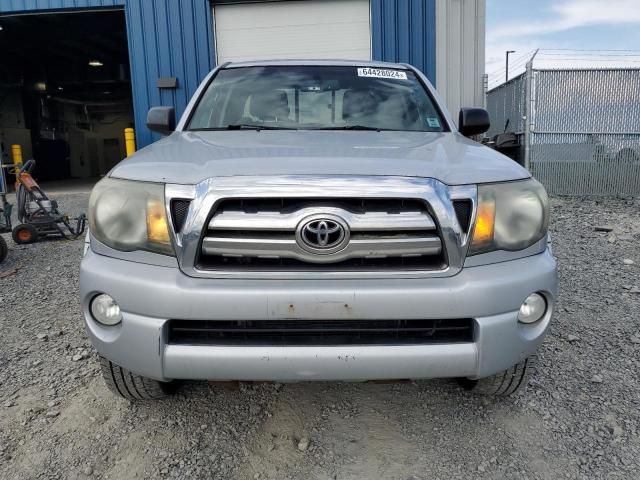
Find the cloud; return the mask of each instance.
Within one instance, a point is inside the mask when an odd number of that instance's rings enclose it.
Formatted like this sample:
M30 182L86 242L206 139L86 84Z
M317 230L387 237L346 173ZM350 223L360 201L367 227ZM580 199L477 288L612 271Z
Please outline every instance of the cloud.
M486 47L486 70L489 74L489 86L494 86L504 81L505 71L505 50L516 50L510 59L510 77L524 72L526 62L537 48L550 49L621 48L615 39L609 38L592 39L585 43L576 39L570 40L560 34L574 29L618 26L625 27L636 25L640 26L640 0L551 0L548 6L539 8L534 12L523 11L521 16L511 21L494 22L487 30ZM606 59L606 53L602 57L579 55L580 51L557 53L545 56L544 49L536 60L536 66L553 68L560 67L587 67L640 66L640 57L615 56L616 62L610 58ZM500 4L490 1L489 8L498 9ZM634 48L633 43L623 44L623 48ZM624 59L631 60L625 63Z
M496 40L507 37L521 37L525 35L542 35L560 32L577 28L599 25L616 25L640 23L640 1L635 0L574 0L567 0L563 2L554 3L549 9L549 17L540 21L513 22L494 29L488 35L492 40Z

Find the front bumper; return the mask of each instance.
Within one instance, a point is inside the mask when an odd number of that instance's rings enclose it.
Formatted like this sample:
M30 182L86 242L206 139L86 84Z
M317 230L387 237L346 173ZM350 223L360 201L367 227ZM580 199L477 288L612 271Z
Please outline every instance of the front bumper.
M141 375L157 379L262 380L292 381L301 380L356 380L455 377L481 378L508 368L536 351L549 325L557 286L556 263L549 250L535 256L489 265L465 268L455 276L445 278L344 280L256 280L191 278L177 268L148 265L106 257L89 250L82 261L80 279L82 303L88 334L99 353L119 365ZM166 324L169 319L194 320L253 320L282 319L366 319L475 318L475 340L469 343L399 346L318 346L310 347L278 346L270 347L169 345L166 341ZM95 322L89 313L89 303L96 294L105 292L112 296L122 308L123 321L116 327L105 327ZM523 300L532 292L544 292L551 306L545 317L533 325L517 323L517 313Z

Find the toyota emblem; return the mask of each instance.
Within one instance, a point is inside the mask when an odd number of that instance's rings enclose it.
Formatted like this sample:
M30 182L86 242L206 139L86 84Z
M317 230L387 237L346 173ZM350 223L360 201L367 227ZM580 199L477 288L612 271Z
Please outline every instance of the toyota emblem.
M346 246L349 239L349 231L347 225L342 219L332 216L318 216L306 219L301 222L297 230L296 235L299 245L305 250L314 253L325 254L337 252Z

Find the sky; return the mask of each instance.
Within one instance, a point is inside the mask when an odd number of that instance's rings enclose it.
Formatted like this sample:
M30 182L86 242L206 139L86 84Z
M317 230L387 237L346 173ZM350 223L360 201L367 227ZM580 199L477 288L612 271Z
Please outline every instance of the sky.
M486 59L486 71L489 75L490 89L504 81L505 73L505 50L516 50L510 57L510 77L524 71L526 62L537 48L541 49L534 62L535 67L629 67L640 68L640 0L487 0Z

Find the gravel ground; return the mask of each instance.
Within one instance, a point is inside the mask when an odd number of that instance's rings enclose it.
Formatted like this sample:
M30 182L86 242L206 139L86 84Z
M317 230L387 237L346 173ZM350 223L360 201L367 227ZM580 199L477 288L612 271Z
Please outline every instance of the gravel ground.
M540 367L525 395L500 400L468 396L449 381L348 384L238 384L186 383L178 395L166 402L131 404L110 395L99 376L96 357L84 333L77 297L82 240L45 242L18 247L5 235L10 247L9 258L0 267L0 479L79 478L354 479L467 479L471 478L592 479L638 479L640 472L640 200L553 199L552 233L560 266L561 290L555 322L540 353ZM72 213L86 209L87 195L66 195L57 197L63 207ZM595 226L611 226L613 232L596 232Z

